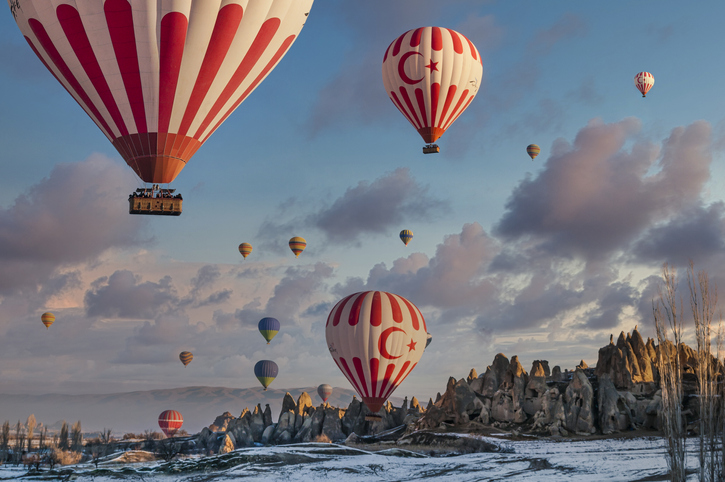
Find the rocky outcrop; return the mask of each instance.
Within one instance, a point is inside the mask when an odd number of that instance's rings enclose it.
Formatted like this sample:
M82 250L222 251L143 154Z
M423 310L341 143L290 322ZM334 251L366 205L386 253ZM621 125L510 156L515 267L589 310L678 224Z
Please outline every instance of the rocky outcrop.
M609 434L628 429L631 425L631 413L627 403L627 399L617 390L609 375L605 374L599 377L598 401L599 413L599 423L603 434Z
M236 419L231 413L227 411L217 417L209 428L213 431L226 431L228 425L230 421Z
M495 357L492 365L488 366L486 371L483 376L482 390L480 393L486 397L493 397L496 392L503 381L504 376L509 367L509 360L503 353L499 353Z
M592 434L596 432L593 405L594 392L591 384L584 373L583 369L578 368L574 373L570 382L564 394L564 427L569 431L581 434Z

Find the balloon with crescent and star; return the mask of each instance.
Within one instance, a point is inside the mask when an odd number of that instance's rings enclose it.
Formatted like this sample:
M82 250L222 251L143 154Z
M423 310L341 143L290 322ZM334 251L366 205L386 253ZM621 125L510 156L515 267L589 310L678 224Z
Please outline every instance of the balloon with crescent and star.
M639 72L634 78L634 83L636 88L642 93L642 97L646 97L646 95L653 86L655 81L654 77L651 73L647 72Z
M378 412L391 394L413 370L423 354L427 336L425 321L419 309L412 303L401 296L381 291L366 291L350 295L338 302L329 314L326 325L326 339L330 353L338 367L350 382L372 413Z
M473 43L463 35L451 29L436 27L424 27L408 31L393 41L385 52L382 67L383 84L392 102L417 131L428 145L436 141L466 109L478 92L483 75L482 58Z
M203 0L197 1L181 0L11 0L12 14L31 50L90 117L142 181L156 184L172 182L201 146L281 61L299 35L308 17L314 0Z

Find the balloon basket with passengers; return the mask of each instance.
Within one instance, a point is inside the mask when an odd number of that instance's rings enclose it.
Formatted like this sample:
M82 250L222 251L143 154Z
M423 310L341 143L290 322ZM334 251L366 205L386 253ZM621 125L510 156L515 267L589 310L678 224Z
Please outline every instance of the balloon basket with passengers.
M133 193L129 195L129 214L155 215L179 216L182 211L182 207L183 199L181 194L174 194L176 189L164 189L155 184L150 188L139 188Z

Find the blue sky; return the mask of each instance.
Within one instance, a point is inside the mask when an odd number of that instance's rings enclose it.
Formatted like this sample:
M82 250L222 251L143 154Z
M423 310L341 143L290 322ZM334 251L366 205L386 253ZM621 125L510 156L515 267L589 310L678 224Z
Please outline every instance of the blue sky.
M0 263L0 386L11 392L95 392L195 385L255 386L252 367L259 358L276 359L281 366L276 386L348 385L324 347L324 320L336 300L358 289L381 289L409 297L425 314L434 342L396 395L435 396L450 375L461 377L473 366L481 373L497 352L518 356L527 370L534 358L572 369L582 357L591 365L611 334L639 325L644 336L653 336L650 308L660 266L665 261L681 266L690 258L717 279L725 263L724 102L720 86L725 68L711 53L724 40L720 25L725 5L716 1L699 1L695 7L674 1L588 2L381 0L350 2L316 0L302 34L279 65L197 153L172 186L184 195L184 215L171 219L128 216L125 196L140 183L100 131L31 53L7 9L0 17ZM484 82L474 102L440 140L441 154L424 157L421 139L388 99L379 73L383 54L390 42L408 29L429 25L452 28L469 37L483 56ZM268 348L256 330L257 320L266 315L279 317L283 330ZM654 73L656 84L644 100L632 85L635 73L645 70ZM285 245L295 234L307 238L309 248L296 260ZM58 320L49 332L41 328L40 313L52 309ZM195 361L184 370L175 356L182 350L194 351ZM236 250L240 242L251 242L255 250L245 262ZM542 154L532 163L524 150L529 143L541 145ZM416 234L407 249L396 236L406 227Z

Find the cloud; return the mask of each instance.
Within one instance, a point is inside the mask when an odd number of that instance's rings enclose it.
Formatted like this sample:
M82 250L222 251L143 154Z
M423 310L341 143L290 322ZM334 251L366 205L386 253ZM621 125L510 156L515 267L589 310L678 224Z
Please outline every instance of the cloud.
M118 270L109 277L103 277L96 280L91 284L91 289L86 292L85 297L86 315L90 317L102 317L140 319L150 319L167 310L178 303L179 299L170 276L165 276L157 283L148 281L142 282L139 277L127 270Z
M344 194L329 205L314 213L299 215L288 221L280 221L279 217L264 222L257 236L264 239L278 251L288 249L279 240L287 240L286 236L295 230L313 228L320 230L325 236L328 242L334 244L356 244L362 236L373 234L389 234L392 230L397 232L401 225L413 221L432 221L449 212L450 208L448 203L430 194L428 186L422 186L412 177L408 168L399 168L373 181L360 181L357 186L348 188ZM278 211L290 213L293 204L285 203Z
M544 170L535 178L530 177L521 182L507 202L505 214L494 229L496 234L509 241L531 239L546 251L565 256L579 255L591 260L600 259L626 247L654 223L665 220L674 213L698 204L704 184L709 178L710 150L710 126L704 122L696 122L687 127L676 128L664 142L659 162L655 164L659 151L650 143L636 138L641 124L633 118L610 124L594 121L577 133L573 146L562 140L556 140ZM655 166L660 169L654 173L648 172Z
M528 48L533 55L546 55L553 49L555 45L570 38L583 36L587 30L586 22L578 15L571 13L565 13L560 19L549 28L538 31L529 43Z
M141 238L145 222L137 217L128 215L126 197L136 184L130 170L100 155L95 155L82 162L56 165L50 174L18 197L10 207L0 209L0 263L4 267L0 272L0 295L21 291L33 291L61 267L93 260L109 248L129 248L148 241Z

